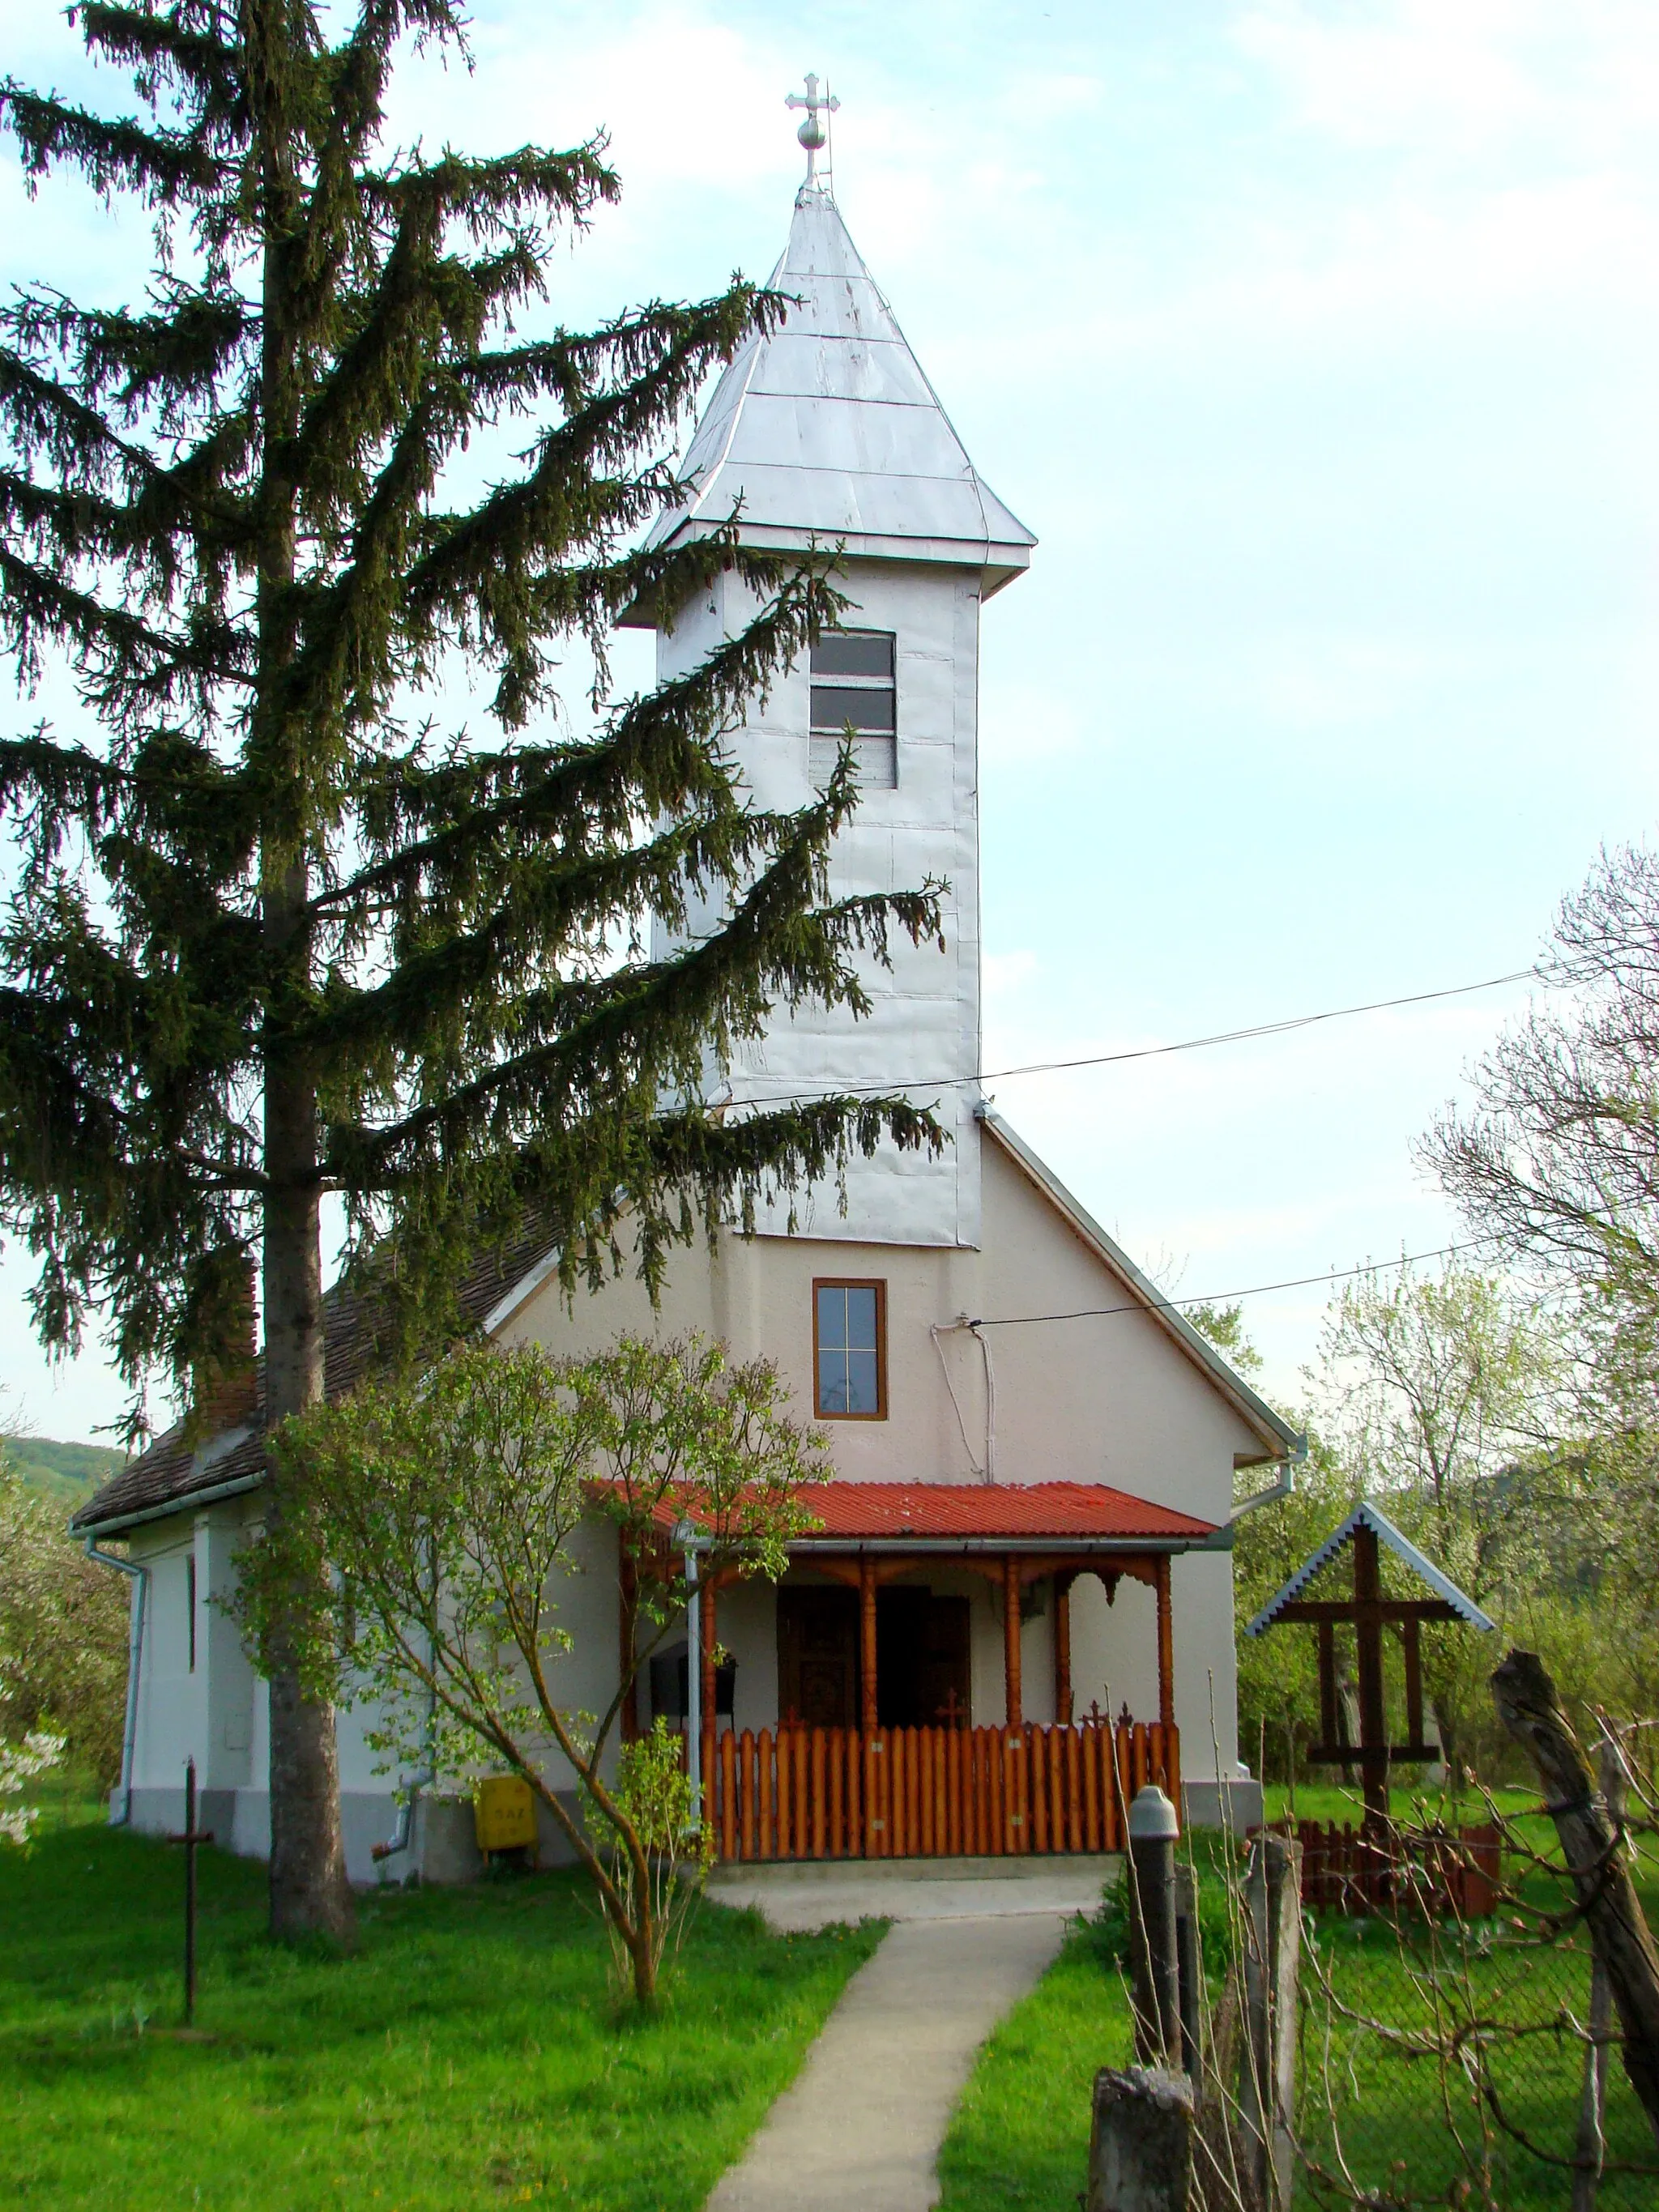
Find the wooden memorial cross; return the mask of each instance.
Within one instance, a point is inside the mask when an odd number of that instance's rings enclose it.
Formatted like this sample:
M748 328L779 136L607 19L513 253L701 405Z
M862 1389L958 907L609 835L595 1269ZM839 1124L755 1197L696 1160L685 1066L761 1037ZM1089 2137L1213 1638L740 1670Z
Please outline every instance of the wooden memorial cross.
M167 1837L167 1840L185 1847L184 2026L193 2027L196 1989L197 1846L215 1842L214 1832L197 1829L197 1778L193 1758L186 1761L185 1831Z
M1318 1631L1322 1741L1304 1754L1310 1763L1360 1767L1366 1826L1382 1823L1389 1818L1389 1775L1392 1764L1431 1764L1442 1756L1438 1747L1424 1742L1420 1630L1424 1622L1459 1622L1488 1633L1497 1625L1410 1544L1375 1506L1363 1502L1247 1626L1255 1637L1280 1625L1312 1624ZM1358 1747L1341 1743L1334 1634L1339 1625L1352 1625L1355 1632L1360 1737ZM1383 1666L1384 1626L1399 1630L1403 1645L1407 1743L1389 1743ZM1352 1553L1352 1597L1346 1600L1304 1601L1298 1593L1346 1546ZM1383 1595L1381 1583L1381 1545L1385 1544L1435 1595L1405 1600Z

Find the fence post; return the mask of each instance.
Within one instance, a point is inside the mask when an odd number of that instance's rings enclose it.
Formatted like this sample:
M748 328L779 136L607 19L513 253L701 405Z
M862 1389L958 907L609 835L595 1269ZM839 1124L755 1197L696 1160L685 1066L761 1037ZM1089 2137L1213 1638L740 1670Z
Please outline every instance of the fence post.
M1620 2026L1625 2071L1657 2139L1659 2136L1659 1955L1635 1889L1619 1832L1595 1793L1581 1749L1560 1706L1555 1686L1535 1654L1512 1650L1492 1675L1491 1685L1498 1717L1509 1733L1529 1751L1544 1782L1552 1814L1597 1960L1604 1969Z
M1202 2075L1202 1959L1198 1910L1198 1884L1194 1869L1189 1866L1176 1867L1174 1903L1176 1929L1182 2066L1197 2088Z
M1156 2069L1103 2069L1095 2077L1092 2128L1085 2212L1192 2212L1194 2093L1187 2077Z
M1251 1841L1246 1879L1245 2036L1240 2069L1241 2146L1253 2202L1269 2212L1288 2212L1294 2176L1294 2092L1301 1923L1299 1844L1262 1832Z
M1586 2043L1572 2189L1571 2212L1595 2212L1601 2176L1606 2156L1605 2118L1607 2073L1613 2022L1612 1991L1606 1968L1599 1955L1592 1958L1588 2026L1590 2040ZM1614 1834L1623 1837L1627 1776L1620 1747L1610 1724L1603 1716L1597 1750L1597 1779Z
M1138 1792L1129 1809L1127 1824L1131 1862L1132 1943L1137 2054L1145 2060L1172 2065L1179 2062L1181 2037L1174 1851L1178 1826L1173 1803L1156 1784L1149 1784Z

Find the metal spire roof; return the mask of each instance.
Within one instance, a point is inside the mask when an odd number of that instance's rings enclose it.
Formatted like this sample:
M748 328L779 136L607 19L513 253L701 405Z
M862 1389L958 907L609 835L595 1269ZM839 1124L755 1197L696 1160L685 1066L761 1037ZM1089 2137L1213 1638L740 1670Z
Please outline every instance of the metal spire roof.
M811 182L798 193L788 246L769 283L799 302L769 337L752 337L725 370L700 421L683 471L686 504L659 517L647 543L659 546L684 533L702 535L737 515L740 538L754 545L794 549L843 541L848 555L952 562L987 569L987 594L1026 567L1035 538L981 481L825 190Z
M1331 1562L1362 1525L1369 1527L1395 1556L1468 1625L1485 1633L1493 1631L1498 1625L1404 1536L1376 1505L1363 1499L1280 1589L1247 1625L1244 1633L1255 1638L1270 1628L1282 1607L1295 1600L1325 1565Z

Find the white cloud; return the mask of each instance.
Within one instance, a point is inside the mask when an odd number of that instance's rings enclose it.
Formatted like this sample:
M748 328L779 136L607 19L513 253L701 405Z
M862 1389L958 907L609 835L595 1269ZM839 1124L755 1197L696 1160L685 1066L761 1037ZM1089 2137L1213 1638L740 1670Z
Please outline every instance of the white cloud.
M1275 73L1297 119L1314 131L1358 147L1401 149L1460 168L1522 143L1579 158L1604 158L1612 145L1659 122L1659 18L1644 0L1583 0L1569 9L1546 0L1382 0L1337 12L1315 0L1268 0L1244 10L1234 31L1240 49Z

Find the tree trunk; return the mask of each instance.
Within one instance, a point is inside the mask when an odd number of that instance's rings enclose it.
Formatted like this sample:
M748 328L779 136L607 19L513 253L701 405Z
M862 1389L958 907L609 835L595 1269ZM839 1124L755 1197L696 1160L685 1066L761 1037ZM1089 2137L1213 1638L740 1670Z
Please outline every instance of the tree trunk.
M1537 1766L1596 1960L1604 1971L1622 2032L1622 2056L1627 2076L1659 2140L1659 1957L1634 1890L1619 1833L1594 1785L1586 1760L1560 1706L1555 1686L1536 1654L1512 1650L1491 1678L1497 1714L1508 1732L1527 1748Z
M633 1951L635 2002L642 2011L653 2010L657 1997L657 1978L651 1921L647 1917L637 1923Z
M299 426L302 313L297 305L305 231L295 160L295 82L301 64L298 16L289 8L255 7L242 14L249 99L259 152L264 231L259 412L262 477L256 599L259 663L247 755L258 763L267 791L260 840L262 921L267 964L264 1047L264 1285L266 1416L270 1429L322 1399L324 1377L317 1102L313 1071L287 1042L294 1022L310 1005L312 948L308 925L311 748L316 736L288 694L298 642L295 603L298 501L289 451ZM270 1680L270 1926L273 1936L348 1938L355 1923L343 1844L333 1706L307 1693L297 1662L300 1628L331 1600L320 1571L314 1584L291 1593L288 1628L277 1627L265 1658ZM279 1527L290 1505L274 1468L264 1494L268 1524Z
M295 1662L295 1638L279 1628L270 1648L270 1920L271 1935L286 1940L317 1934L343 1942L353 1931L354 1914L343 1853L334 1709L330 1702L307 1692ZM270 1429L321 1400L325 1382L320 1242L320 1198L316 1176L316 1103L309 1073L272 1055L267 1059L264 1098L264 1146L268 1186L264 1207L264 1273L266 1416ZM267 939L278 957L289 949L304 909L307 876L299 865L267 891L264 907ZM331 1593L320 1572L314 1585L295 1589L288 1601L295 1625L331 1603ZM267 1524L275 1528L291 1508L274 1465L264 1493Z

